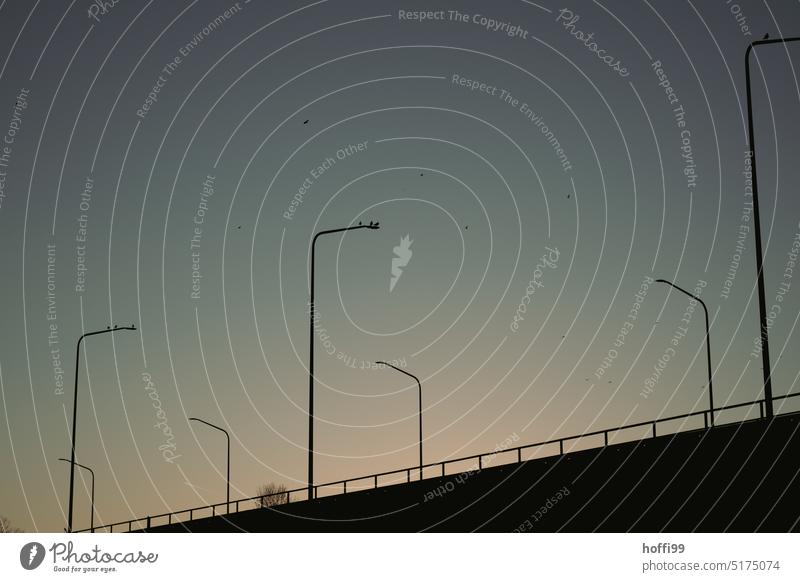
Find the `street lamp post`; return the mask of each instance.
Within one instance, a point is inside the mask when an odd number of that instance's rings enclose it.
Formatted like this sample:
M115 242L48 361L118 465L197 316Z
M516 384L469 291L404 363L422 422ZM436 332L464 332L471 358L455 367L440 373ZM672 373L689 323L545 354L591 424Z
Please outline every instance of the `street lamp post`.
M315 306L315 246L318 238L323 235L338 233L354 230L363 229L378 230L379 222L371 222L366 225L360 224L348 227L320 231L313 236L311 247L310 278L309 325L309 426L308 449L308 500L314 499L313 484L313 432L314 410L314 328Z
M416 376L402 369L383 361L377 361L376 364L382 364L410 377L416 381L418 386L419 418L419 466L420 480L423 480L423 440L422 417L422 390L420 381Z
M95 476L93 470L87 466L83 465L79 463L75 462L74 464L79 467L85 469L90 472L91 476L91 503L90 526L90 531L94 534L94 529L95 497ZM64 461L70 464L70 460L65 458L60 458L57 460Z
M773 416L773 402L771 380L771 369L769 353L767 314L766 306L760 221L758 198L758 188L754 136L754 124L752 112L752 107L750 73L750 55L755 47L767 44L785 44L791 42L800 41L800 37L765 39L752 42L746 49L745 56L746 89L748 122L748 136L751 161L753 209L757 279L759 303L761 348L764 384L765 415L770 420Z
M71 457L68 518L68 522L67 533L73 532L73 505L74 483L75 456L76 448L76 424L77 414L79 365L80 361L80 349L83 339L90 336L119 331L124 330L136 330L135 325L121 327L116 325L112 328L108 326L105 330L101 330L85 333L81 335L77 343L75 373L73 410L71 440Z
M672 287L699 302L703 307L705 316L706 332L706 343L709 399L709 406L710 426L714 428L714 413L712 371L711 357L710 338L709 317L707 307L704 301L700 298L688 292L672 282L662 279L657 279L656 282L664 283Z
M224 429L206 421L195 417L189 417L189 421L197 421L207 425L224 433L227 441L227 464L226 487L226 513L230 513L230 440L228 432Z

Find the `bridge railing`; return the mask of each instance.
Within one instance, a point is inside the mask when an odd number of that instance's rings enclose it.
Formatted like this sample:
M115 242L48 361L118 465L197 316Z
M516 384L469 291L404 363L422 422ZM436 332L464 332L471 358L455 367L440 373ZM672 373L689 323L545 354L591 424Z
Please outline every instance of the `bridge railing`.
M296 489L239 499L233 501L201 506L108 524L96 526L92 529L78 530L78 532L122 532L173 524L205 517L221 516L255 508L308 500L308 487L301 487ZM523 451L558 444L558 456L564 455L565 443L602 435L604 446L608 446L610 436L625 430L649 427L649 439L677 432L659 434L657 425L702 416L705 430L711 423L711 411L704 410L647 421L640 422L527 444L423 465L421 470L436 468L439 476L446 476L448 465L473 461L476 468L482 471L486 457L492 460L500 454L516 454L516 463L523 463ZM420 478L420 466L415 466L320 484L313 487L313 497L318 499L320 489L324 492L333 490L330 494L347 494L405 482L410 483L413 476ZM714 408L713 414L734 409L749 408L753 410L758 406L759 419L764 417L765 399ZM800 396L800 391L772 398L774 402Z

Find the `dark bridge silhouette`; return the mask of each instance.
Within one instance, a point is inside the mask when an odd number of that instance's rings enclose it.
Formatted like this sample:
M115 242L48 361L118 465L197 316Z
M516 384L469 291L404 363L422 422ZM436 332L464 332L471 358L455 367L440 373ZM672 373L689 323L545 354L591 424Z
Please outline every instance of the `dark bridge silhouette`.
M231 513L225 513L226 502L95 527L93 531L209 532L260 531L754 531L800 531L800 411L766 417L764 399L714 409L717 426L711 427L711 413L706 410L596 431L425 465L425 480L412 479L420 469L413 467L314 486L314 499L308 499L307 487L280 493L288 502L270 507L259 508L260 496L230 502ZM757 418L720 424L719 413L734 410ZM679 421L699 423L697 428L667 434L663 425ZM575 452L567 450L571 444L596 446ZM773 398L778 401L800 397L799 392ZM619 443L629 433L635 439ZM529 457L548 452L550 456Z

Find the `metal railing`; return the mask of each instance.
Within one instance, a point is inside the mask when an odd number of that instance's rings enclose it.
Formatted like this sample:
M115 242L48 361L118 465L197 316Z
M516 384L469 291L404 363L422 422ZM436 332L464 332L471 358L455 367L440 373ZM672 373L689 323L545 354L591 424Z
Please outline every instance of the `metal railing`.
M308 500L308 487L300 488L230 501L233 510L228 513L219 509L227 506L226 502L202 506L97 526L90 529L78 530L78 532L115 531L134 531L134 526L138 529L169 525L199 518L226 515L249 509L280 504L270 500L283 497L285 504ZM614 428L598 430L499 450L426 464L422 466L423 475L426 468L439 467L441 477L448 475L446 469L448 465L469 461L477 461L477 469L483 470L483 458L516 452L516 463L523 463L523 450L558 444L559 452L550 456L560 456L564 454L564 444L569 441L603 435L603 446L608 446L610 434L634 428L651 427L651 435L638 440L689 431L658 434L657 425L678 420L702 416L704 420L703 430L708 430L712 411L704 410L654 420L635 423ZM400 478L389 482L384 479L380 486L411 482L412 473L419 474L420 467L416 466L314 485L314 499L318 498L319 489L336 488L335 494L348 494L348 484L351 484L350 493L379 488L379 479L393 475ZM759 419L764 418L765 400L760 399L748 402L714 408L713 413L758 405ZM800 396L800 391L790 394L774 397L774 401ZM354 490L351 485L366 481L367 485ZM740 420L724 424L742 423L747 420ZM724 425L717 424L716 429Z

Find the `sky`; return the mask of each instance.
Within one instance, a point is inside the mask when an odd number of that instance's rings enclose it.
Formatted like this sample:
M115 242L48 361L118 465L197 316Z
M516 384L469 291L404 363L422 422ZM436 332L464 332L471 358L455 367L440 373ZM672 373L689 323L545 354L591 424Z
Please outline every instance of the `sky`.
M265 482L301 489L307 482L309 398L309 282L311 240L316 232L379 221L381 227L321 236L316 245L314 480L317 484L418 465L418 387L411 378L373 362L385 360L418 376L422 384L423 454L428 463L709 408L704 316L700 305L655 279L663 278L704 299L709 313L715 407L763 398L752 208L752 167L746 120L745 49L754 40L798 36L799 4L773 1L523 1L480 2L208 1L44 4L13 0L0 3L0 256L3 265L0 355L0 514L27 531L63 531L69 499L70 439L77 341L81 334L116 325L137 327L87 338L81 346L75 460L95 470L97 525L225 501L225 435L187 417L199 417L230 431L232 499L252 497ZM774 395L798 392L800 282L795 262L800 246L800 170L796 162L800 108L796 43L761 46L751 56L753 114ZM75 528L89 527L88 475L76 473ZM718 412L718 423L754 416L752 409ZM698 427L703 417L670 424L670 431ZM794 400L777 400L776 411L798 410ZM639 438L623 430L614 439ZM577 448L600 444L583 438Z

